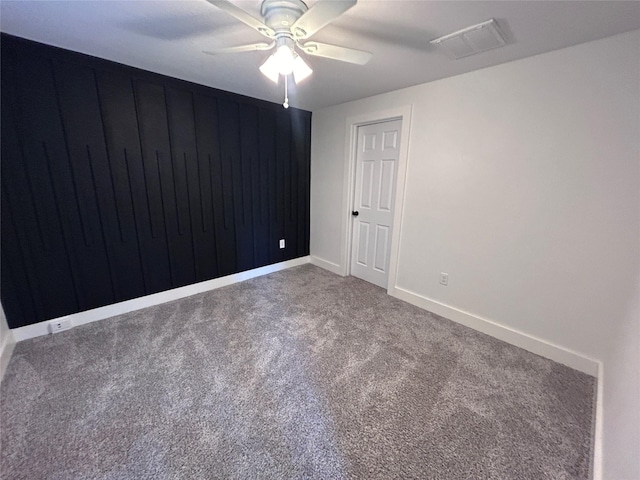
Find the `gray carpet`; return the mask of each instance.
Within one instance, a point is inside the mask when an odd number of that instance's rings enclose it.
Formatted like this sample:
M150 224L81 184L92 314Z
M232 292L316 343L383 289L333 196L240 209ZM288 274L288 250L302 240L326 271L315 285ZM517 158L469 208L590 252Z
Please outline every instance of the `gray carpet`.
M352 277L342 278L315 267L306 265L159 306L19 343L1 385L1 473L5 479L108 479L319 478L565 479L589 477L595 379L431 314L386 295L382 289Z

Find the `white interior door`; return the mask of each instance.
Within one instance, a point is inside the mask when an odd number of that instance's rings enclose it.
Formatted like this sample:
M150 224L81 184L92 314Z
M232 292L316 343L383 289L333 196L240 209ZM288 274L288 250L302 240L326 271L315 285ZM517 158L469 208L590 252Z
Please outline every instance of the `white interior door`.
M352 238L351 273L352 275L380 286L387 288L397 169L400 145L401 119L358 127L356 159L356 177L354 205L352 216L353 221Z

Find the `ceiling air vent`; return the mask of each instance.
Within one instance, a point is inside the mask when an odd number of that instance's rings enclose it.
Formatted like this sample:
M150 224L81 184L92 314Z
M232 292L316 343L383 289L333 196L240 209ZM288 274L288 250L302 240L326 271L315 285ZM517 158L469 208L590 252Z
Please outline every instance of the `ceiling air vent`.
M441 46L452 59L459 59L506 45L506 41L499 31L496 23L494 19L489 20L466 28L430 41L430 44Z

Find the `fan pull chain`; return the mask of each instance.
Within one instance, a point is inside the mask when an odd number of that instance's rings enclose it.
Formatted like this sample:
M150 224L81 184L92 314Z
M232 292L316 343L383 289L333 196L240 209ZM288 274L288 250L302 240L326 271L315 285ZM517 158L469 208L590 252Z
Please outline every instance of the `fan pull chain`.
M286 109L288 109L289 105L288 100L288 76L290 75L284 75L285 96L283 107Z

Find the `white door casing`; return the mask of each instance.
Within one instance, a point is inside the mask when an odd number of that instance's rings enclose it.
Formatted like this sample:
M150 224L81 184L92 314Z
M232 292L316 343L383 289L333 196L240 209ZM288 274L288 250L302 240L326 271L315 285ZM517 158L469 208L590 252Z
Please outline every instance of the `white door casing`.
M394 211L395 192L401 137L401 119L359 126L357 134L355 188L352 217L353 221L352 235L351 274L357 277L385 288L388 286L389 268Z

